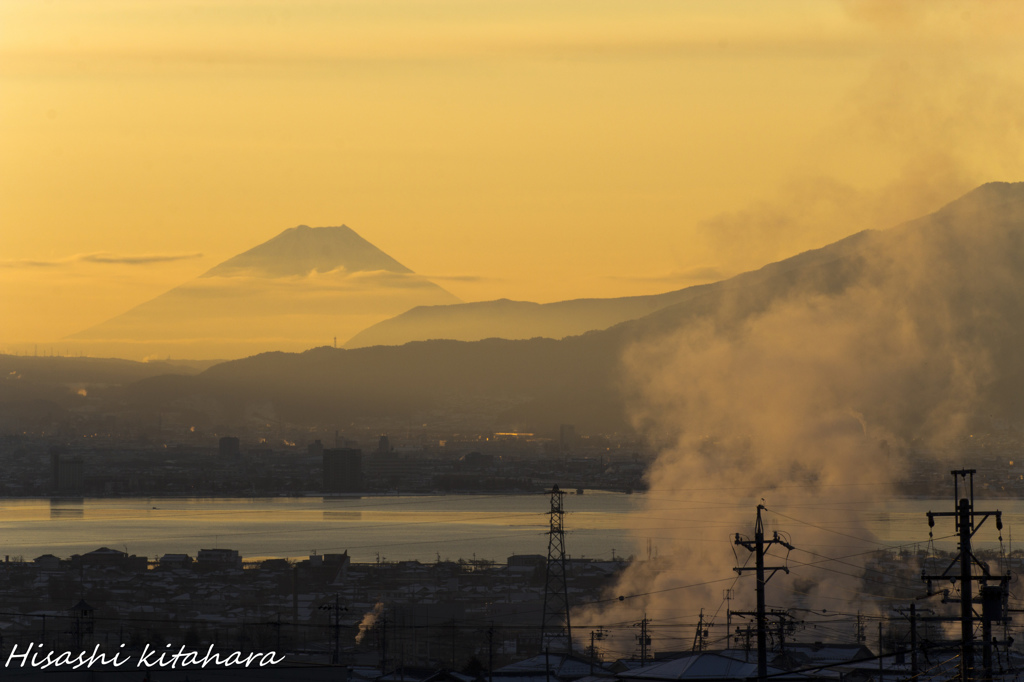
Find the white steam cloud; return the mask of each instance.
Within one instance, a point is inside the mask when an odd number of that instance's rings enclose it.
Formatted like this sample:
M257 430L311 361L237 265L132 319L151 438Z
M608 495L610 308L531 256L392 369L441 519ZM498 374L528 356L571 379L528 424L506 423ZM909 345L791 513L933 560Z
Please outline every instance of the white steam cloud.
M383 612L384 606L382 602L378 602L374 605L373 609L365 614L358 625L358 630L354 640L357 644L361 643L373 627Z
M717 305L714 314L632 347L626 357L636 424L657 446L660 453L650 471L646 513L638 520L637 535L657 538L660 559L632 563L604 605L582 609L572 619L583 626L640 619L645 614L656 622L694 622L701 607L712 614L722 601L749 552L733 544L734 533L752 536L755 507L764 498L768 532L784 529L797 550L788 557L793 575L777 577L769 586L769 605L857 610L861 558L825 561L857 545L862 551L874 546L860 515L884 505L914 446L939 451L980 415L1007 408L999 380L1021 375L1021 362L1010 349L1024 330L1024 209L1024 185L987 185L934 216L888 232L864 234L858 250L789 268L778 268L753 286L739 287ZM738 580L732 609L752 606L753 580ZM784 551L769 563L785 561Z

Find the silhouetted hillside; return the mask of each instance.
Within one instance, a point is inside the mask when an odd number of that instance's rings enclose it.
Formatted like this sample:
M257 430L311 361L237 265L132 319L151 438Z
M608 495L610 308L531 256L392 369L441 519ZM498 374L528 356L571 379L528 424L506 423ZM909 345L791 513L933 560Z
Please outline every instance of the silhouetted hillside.
M578 417L580 421L595 409L608 418L621 418L622 408L615 393L607 391L616 370L615 348L574 338L561 341L538 339L522 341L491 339L478 342L440 341L415 342L399 347L374 347L350 350L322 347L299 354L270 353L217 365L195 377L154 377L131 386L126 397L139 406L184 408L212 400L224 411L217 418L229 420L243 418L249 406L260 405L263 414L272 409L274 419L297 423L333 423L340 418L417 418L435 411L445 419L462 414L472 421L490 426L536 423L535 415L525 407L537 401L560 406L543 420L550 425ZM590 397L577 405L571 400L581 394Z
M922 427L931 409L928 396L970 385L972 410L1019 420L1022 406L1019 388L1024 372L1019 350L1024 322L1024 185L999 183L983 186L932 215L883 232L865 231L836 243L691 292L693 296L643 318L564 340L481 341L473 342L436 341L348 350L322 348L300 354L272 353L218 365L195 377L149 379L131 387L132 399L156 406L204 402L237 417L253 405L272 406L279 420L332 422L351 416L399 416L426 421L457 412L483 426L540 428L568 420L587 430L617 430L630 421L624 406L638 399L637 349L673 345L678 334L687 334L687 342L719 345L727 358L730 343L764 331L762 321L780 317L782 327L807 319L836 332L882 324L877 333L846 334L838 351L849 354L849 368L884 366L895 338L911 337L925 358L909 371L892 370L892 399L884 391L864 405L859 395L851 395L849 409L881 420L908 434ZM785 343L828 344L828 336L801 339L798 335ZM931 361L924 351L930 348L950 350ZM658 375L657 366L644 369L645 382ZM836 376L836 391L841 393L844 377ZM964 382L963 367L970 367L970 382Z
M67 410L84 407L91 396L94 401L108 394L110 389L151 377L195 374L207 368L210 363L188 362L175 363L161 362L144 363L118 359L78 357L45 357L0 355L0 427L17 430L27 425L62 417Z

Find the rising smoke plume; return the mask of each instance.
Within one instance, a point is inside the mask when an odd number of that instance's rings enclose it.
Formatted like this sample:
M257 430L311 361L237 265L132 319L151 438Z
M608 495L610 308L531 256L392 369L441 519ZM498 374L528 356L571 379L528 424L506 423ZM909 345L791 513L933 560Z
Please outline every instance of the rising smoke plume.
M856 611L860 594L858 557L835 563L823 560L876 547L860 519L885 504L895 480L915 452L945 452L965 430L993 418L1020 420L1021 406L1014 390L1024 372L1016 347L1024 333L1024 183L983 186L934 215L885 232L860 234L853 249L817 264L764 278L757 293L739 289L705 318L689 321L675 331L634 345L625 356L634 421L660 451L650 471L646 513L638 520L637 535L657 539L659 560L633 562L603 605L581 609L572 619L583 626L630 622L646 615L656 623L695 623L700 608L724 621L723 590L736 587L732 609L752 607L753 580L735 580L733 569L748 560L747 550L734 546L733 534L752 535L755 506L764 499L768 532L780 528L798 549L787 558L794 574L773 579L768 604ZM760 310L750 304L765 297L774 301ZM921 586L906 586L907 597L922 592ZM785 550L772 563L786 562Z
M358 630L354 640L357 644L361 643L374 626L376 622L383 612L384 606L382 602L377 602L374 606L372 610L366 613L358 625Z

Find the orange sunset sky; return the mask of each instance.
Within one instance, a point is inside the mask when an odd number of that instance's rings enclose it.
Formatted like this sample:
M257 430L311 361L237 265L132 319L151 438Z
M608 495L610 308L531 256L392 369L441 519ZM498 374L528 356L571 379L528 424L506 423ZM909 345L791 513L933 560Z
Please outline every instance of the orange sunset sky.
M507 298L541 301L661 292L727 276L870 227L886 227L931 211L986 180L1024 180L1024 4L1015 0L964 2L889 0L566 1L562 0L2 0L0 15L0 350L56 340L119 314L298 224L348 226L405 265L468 301Z

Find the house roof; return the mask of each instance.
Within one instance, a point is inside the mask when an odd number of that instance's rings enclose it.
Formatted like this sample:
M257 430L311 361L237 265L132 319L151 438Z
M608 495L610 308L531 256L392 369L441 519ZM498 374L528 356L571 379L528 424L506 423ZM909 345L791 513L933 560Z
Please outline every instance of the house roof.
M593 670L601 669L601 665L586 659L572 655L560 654L541 654L503 667L495 671L494 677L503 679L526 676L546 675L550 666L551 674L562 679L576 679L590 675Z
M756 662L747 662L715 652L697 652L690 655L620 672L619 678L631 680L729 680L754 678L758 676ZM798 674L788 676L785 671L769 666L768 675L789 677L790 679L805 677Z
M105 546L87 553L83 556L100 556L104 555L109 556L127 556L127 553L119 550L109 548Z
M844 663L864 659L873 658L874 654L862 644L802 643L787 643L786 648L787 653L799 656L815 663Z

